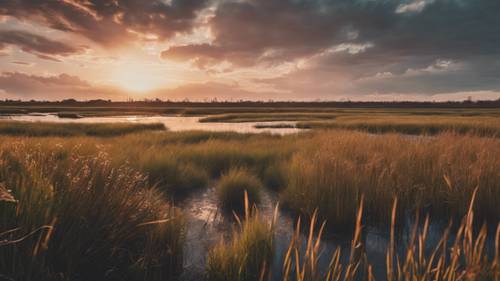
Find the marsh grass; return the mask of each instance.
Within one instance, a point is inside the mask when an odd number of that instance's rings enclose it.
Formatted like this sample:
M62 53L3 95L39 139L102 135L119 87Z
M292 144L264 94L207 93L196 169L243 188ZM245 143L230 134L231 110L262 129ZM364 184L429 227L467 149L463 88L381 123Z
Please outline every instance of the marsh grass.
M0 146L0 180L17 202L0 202L0 233L2 241L8 243L0 243L0 273L9 280L115 280L127 276L127 280L173 280L182 268L182 249L184 233L184 221L179 211L169 205L157 191L147 186L143 175L126 166L112 167L106 153L101 153L89 157L77 147L32 140L18 140L10 142L2 142Z
M480 227L478 232L474 220L474 207L476 196L474 191L467 212L458 226L453 227L451 222L435 245L429 245L429 217L427 216L422 225L416 220L405 248L401 251L396 250L401 239L396 238L396 220L398 205L397 199L393 201L390 219L390 237L389 244L386 250L385 276L377 280L396 281L427 280L444 280L449 281L472 280L497 280L500 276L500 224L497 224L493 250L489 252L486 246L487 230L486 224ZM365 280L374 281L373 267L370 262L365 251L364 228L362 221L364 206L362 199L356 213L353 235L347 261L343 262L341 258L343 249L339 247L333 251L328 268L320 268L318 261L322 253L321 238L325 224L321 224L318 231L317 216L313 214L310 224L305 251L301 248L300 219L283 261L283 281L344 281Z
M275 163L288 158L292 154L299 142L285 141L285 137L268 135L252 135L232 133L192 132L180 132L178 133L154 134L142 134L126 136L120 139L119 143L108 143L106 146L115 163L121 163L126 162L149 175L152 184L158 184L163 190L183 193L184 191L188 192L204 185L208 185L207 181L216 180L223 174L234 168L239 167L254 171L265 182L273 182L282 181L283 176L272 173L271 169L278 170ZM125 146L127 153L123 153Z
M369 221L374 224L388 224L385 214L389 212L392 200L395 196L399 198L401 210L412 211L418 209L429 211L436 219L453 217L460 218L467 212L467 203L475 187L479 187L477 198L476 213L479 218L495 222L500 216L500 208L496 198L500 198L500 174L498 168L500 164L500 143L497 139L445 134L432 138L414 139L395 134L379 136L371 136L361 132L319 132L310 141L308 147L303 147L293 156L289 167L287 188L283 190L281 197L285 206L309 218L316 209L320 218L328 220L329 225L351 229L355 218L357 204L362 193L366 198L366 208Z
M144 154L141 155L135 163L148 177L150 184L155 185L161 190L172 196L183 196L188 194L196 189L202 188L207 186L210 179L208 173L205 168L197 166L195 164L187 162L181 162L174 156L164 153L159 153L156 151L144 151Z
M265 280L269 273L274 253L273 234L274 236L274 218L269 222L265 222L260 216L256 208L249 209L250 203L245 193L245 215L244 219L238 219L238 224L239 228L233 231L232 237L229 242L221 242L210 250L207 261L206 270L206 281L244 281Z
M182 253L185 224L181 213L167 202L165 194L195 190L224 174L228 182L276 187L283 203L302 217L301 225L310 224L306 253L298 240L303 230L296 231L283 267L289 281L373 280L372 268L363 250L365 229L373 225L380 227L391 226L391 253L387 254L388 280L498 280L500 227L497 231L493 256L488 256L485 242L487 231L479 224L473 224L472 216L489 227L498 225L500 189L500 144L498 139L449 133L415 138L395 134L373 135L360 132L334 130L313 132L292 136L246 135L231 133L190 132L180 133L142 133L113 138L79 137L42 137L38 138L0 137L0 198L7 199L0 202L0 273L15 280L174 280L182 264ZM244 218L230 242L220 244L210 252L207 274L213 280L257 280L268 275L272 238L269 226L260 216ZM318 256L322 253L319 238L331 225L334 231L353 231L352 256L347 263L341 259L341 249L332 253L332 262L326 272L319 268ZM399 223L418 210L431 215L413 231L408 249L401 253L395 232ZM461 216L466 216L461 225L449 229L433 254L428 252L429 221L460 221ZM250 188L240 188L243 194L236 195L229 189L229 200L245 206L244 193ZM468 206L471 196L475 206ZM325 227L317 224L326 220ZM453 241L453 249L447 242Z
M222 209L229 211L233 211L242 214L245 210L245 204L247 200L251 204L259 204L262 190L263 187L261 182L256 175L255 175L248 170L243 168L234 168L222 175L216 184L217 196Z
M161 123L143 124L117 123L98 123L94 124L80 123L71 123L27 122L7 121L5 122L0 122L0 135L19 136L31 136L35 137L52 136L66 137L71 136L94 136L105 137L118 136L133 133L142 132L150 130L166 130L165 126Z

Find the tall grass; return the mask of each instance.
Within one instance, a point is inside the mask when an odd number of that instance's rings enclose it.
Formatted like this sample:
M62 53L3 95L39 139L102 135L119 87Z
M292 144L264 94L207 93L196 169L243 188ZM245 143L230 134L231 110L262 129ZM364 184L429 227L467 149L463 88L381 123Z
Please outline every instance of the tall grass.
M223 175L245 170L245 183L258 182L277 189L287 207L302 215L303 221L313 222L305 254L298 242L301 231L296 232L284 265L285 280L348 280L372 278L370 266L364 254L360 210L367 225L393 226L392 234L398 222L419 209L430 212L430 220L467 217L460 231L452 234L450 227L443 241L457 240L452 250L441 241L434 256L427 253L429 246L422 244L428 237L429 222L415 229L411 246L402 254L394 250L388 256L389 280L430 280L444 280L457 281L469 276L491 280L499 269L498 241L494 257L487 257L484 242L487 230L473 228L469 199L474 195L474 215L479 222L487 221L487 226L498 225L500 189L500 139L468 135L440 134L431 138L402 136L395 134L377 135L348 131L318 131L294 136L247 135L199 132L179 133L144 133L112 138L78 137L68 138L46 137L34 138L0 137L0 261L0 273L14 280L174 280L182 265L182 248L185 226L183 216L167 202L161 190L171 193L194 190ZM241 222L242 228L235 232L230 242L218 245L210 254L207 275L214 280L255 280L268 275L272 238L268 224L255 216ZM320 271L317 258L321 251L317 243L323 228L314 222L323 220L335 230L354 230L352 259L346 263L340 258L340 249L333 254L331 267L326 272ZM394 233L392 249L399 248ZM234 196L240 203L244 196ZM364 202L363 208L358 207L360 201Z
M135 163L144 173L148 175L150 183L157 186L168 194L175 196L183 196L196 189L202 188L207 186L209 181L209 175L205 168L189 162L182 162L178 161L177 157L166 153L158 153L158 151L145 150L135 162Z
M278 265L274 266L270 263L273 251L272 234L273 227L257 216L247 217L242 223L240 231L234 233L230 242L221 242L210 251L207 263L207 281L269 280L270 268L281 268L281 277L272 280L293 281L336 281L375 280L374 267L365 250L366 229L362 222L366 212L363 196L356 210L352 240L347 248L339 246L330 253L323 252L322 237L326 222L319 223L315 212L310 220L307 236L302 236L300 217L288 247ZM494 249L487 249L486 242L488 233L486 225L478 228L474 220L474 205L477 193L473 192L468 211L458 225L454 226L450 222L449 227L444 230L437 242L430 244L430 221L427 215L422 223L417 220L413 225L410 235L405 239L396 237L396 223L398 200L394 200L388 217L391 222L389 228L390 238L386 249L385 270L379 269L378 280L395 281L434 280L460 281L467 280L497 280L500 276L500 224L497 225L494 241ZM325 267L319 263L321 255L331 255L330 263Z
M385 274L380 280L395 281L428 280L445 280L449 281L472 280L497 280L500 276L500 223L497 228L494 243L493 255L489 254L486 246L487 230L484 224L477 233L474 221L474 209L475 193L474 193L467 213L453 234L451 225L443 232L441 237L435 245L428 245L429 235L429 216L425 219L422 226L417 220L405 248L402 252L396 250L399 239L395 237L397 206L397 200L394 200L391 214L390 241L386 251ZM341 253L343 249L339 248L333 251L328 269L320 268L318 262L321 251L321 237L324 225L321 225L319 231L315 233L317 223L315 214L311 221L305 251L301 250L299 222L283 262L283 281L333 281L374 280L373 267L367 257L364 246L362 218L363 212L363 199L361 203L357 211L353 237L347 261L342 262Z
M365 194L369 221L374 223L387 222L385 214L389 212L392 200L396 195L400 200L400 208L407 211L423 208L431 212L436 218L461 217L467 212L467 203L474 189L478 187L476 214L481 219L497 220L500 215L500 206L497 199L500 198L500 141L496 139L446 134L430 139L414 139L398 135L371 136L363 133L349 132L320 132L311 140L308 145L295 154L290 163L287 188L282 192L282 198L285 205L303 215L310 216L318 208L320 218L328 220L329 225L350 228L355 220L356 206L361 194Z
M145 186L145 176L126 166L112 167L108 157L104 152L91 156L79 147L27 140L0 143L0 181L11 193L16 202L0 202L0 238L8 243L0 244L0 272L6 279L21 280L112 280L125 278L129 280L173 280L182 268L182 249L184 233L184 221L179 211L169 205L157 191Z
M232 240L228 242L221 242L210 250L207 261L206 270L206 281L244 281L265 280L269 273L274 253L273 237L274 219L270 222L265 222L259 215L256 208L251 214L248 198L245 193L245 218L243 221L239 220L239 230L234 230Z
M153 184L160 183L160 186L166 186L167 191L188 191L207 184L206 180L217 180L221 175L236 167L247 169L253 171L265 182L282 185L282 177L273 173L270 168L283 159L289 158L300 142L288 141L286 139L295 139L295 136L286 137L266 135L244 135L233 133L183 132L182 133L150 134L144 134L132 135L121 138L119 142L105 141L108 150L114 162L119 163L127 162L149 176ZM123 153L125 146L127 153Z

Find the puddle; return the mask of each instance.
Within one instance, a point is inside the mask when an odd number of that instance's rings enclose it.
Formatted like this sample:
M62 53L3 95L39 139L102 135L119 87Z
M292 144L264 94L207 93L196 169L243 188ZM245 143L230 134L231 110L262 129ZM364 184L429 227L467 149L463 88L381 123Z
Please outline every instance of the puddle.
M229 242L235 221L218 212L217 199L215 188L209 188L193 194L178 204L187 217L187 240L185 245L184 270L181 280L186 281L203 280L206 260L206 256L210 248L223 239ZM271 280L276 281L282 280L282 263L290 242L291 237L294 231L294 220L288 213L278 210L275 228L275 254L271 272ZM389 232L369 228L365 233L364 245L368 260L373 267L373 273L377 279L384 279L386 266L385 262L387 248L389 244ZM339 246L342 250L341 260L344 264L348 261L351 240L351 236L338 236L330 235L323 237L321 245L321 254L319 258L319 268L327 269L333 253ZM272 220L277 200L276 194L264 189L262 193L262 199L259 208L259 213L268 223ZM444 224L430 223L427 244L429 252L436 245L445 229ZM402 257L412 230L413 222L408 221L399 234L400 238L396 250ZM494 239L487 239L486 249L494 250ZM303 232L301 236L302 249L305 249L307 238ZM450 235L449 244L453 242L455 237Z
M210 248L223 239L230 239L234 224L232 220L219 212L217 205L217 200L215 188L209 188L203 191L193 194L178 205L186 214L188 227L186 240L184 262L184 272L181 280L187 281L202 280L205 268L206 256ZM278 211L275 228L275 253L273 265L271 272L271 280L281 280L282 262L289 245L294 229L294 221L287 212ZM383 268L388 240L375 233L367 233L366 248L371 260L382 261L381 266L374 265L374 267ZM350 239L344 239L330 240L324 239L322 245L322 252L319 263L320 267L327 268L332 254L339 245L343 250L342 261L348 261ZM259 214L269 222L272 220L278 196L264 189L259 207ZM306 245L307 237L302 233L301 238L303 249Z

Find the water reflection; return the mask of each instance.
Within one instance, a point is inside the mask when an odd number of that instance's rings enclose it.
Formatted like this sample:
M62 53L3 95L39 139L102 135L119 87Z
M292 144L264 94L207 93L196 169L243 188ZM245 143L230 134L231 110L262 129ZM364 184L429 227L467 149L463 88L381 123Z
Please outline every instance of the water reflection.
M195 193L178 205L187 216L188 226L185 248L184 267L184 274L182 279L186 281L199 280L203 277L207 254L210 248L222 239L229 240L234 226L234 221L220 213L217 207L217 198L215 188L209 188L201 192ZM271 280L282 280L282 263L294 231L294 221L288 213L280 211L277 214L275 229L275 251ZM365 244L367 252L377 275L382 275L385 264L385 256L388 240L382 235L375 232L367 232ZM319 262L321 268L327 269L333 252L339 247L343 248L342 261L347 263L350 244L350 237L330 237L322 241L322 252ZM277 202L276 194L264 190L259 208L259 213L262 217L270 222L272 220ZM303 233L301 239L303 249L305 249L307 238Z
M234 220L226 217L220 213L217 207L217 197L214 187L192 194L178 205L187 217L187 240L185 246L184 272L182 281L202 280L206 262L206 256L210 248L222 239L229 241L234 225ZM369 263L373 266L373 273L377 279L384 279L386 267L386 255L389 244L389 229L365 228L363 243ZM289 213L279 210L276 220L274 246L275 244L275 253L271 273L271 280L282 280L282 264L293 234L295 225L294 220ZM327 270L333 253L339 246L342 250L341 261L344 264L348 262L351 239L350 235L340 235L331 234L322 236L321 251L318 266L325 271ZM268 221L272 220L277 202L277 195L270 191L263 189L262 198L259 208L259 214ZM404 257L407 246L413 231L414 221L409 219L397 233L396 250L400 257ZM439 222L432 222L429 226L426 245L426 252L430 254L441 238L447 225ZM493 255L494 243L493 234L486 242L486 250ZM307 240L306 235L301 233L301 248L305 251ZM456 238L453 231L449 234L448 247L451 247Z
M102 117L66 118L60 118L54 114L45 114L37 113L35 114L11 115L0 116L0 120L7 120L31 122L44 122L67 123L162 123L171 131L205 130L206 131L232 131L242 133L257 133L288 134L299 133L303 129L294 128L295 122L256 122L234 123L210 122L200 123L199 121L203 116L192 117L184 116L122 116ZM290 125L292 128L256 128L255 125L277 125L275 124L286 125Z

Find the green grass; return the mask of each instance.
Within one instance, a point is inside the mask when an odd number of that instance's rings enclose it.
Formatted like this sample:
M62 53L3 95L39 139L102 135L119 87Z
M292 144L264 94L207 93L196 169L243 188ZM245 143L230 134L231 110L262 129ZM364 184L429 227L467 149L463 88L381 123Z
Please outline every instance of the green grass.
M251 205L260 203L260 194L263 187L262 184L258 178L248 170L240 168L233 168L221 176L221 178L217 181L216 186L219 203L224 210L230 211L234 211L241 214L245 209L245 194L248 194L248 200Z
M173 280L182 270L182 248L185 229L183 217L178 210L170 205L158 191L145 185L145 176L125 165L112 166L107 154L94 145L78 145L57 143L50 139L43 140L35 139L15 139L0 144L0 180L18 202L0 202L0 234L3 241L0 245L0 265L2 276L16 280L114 280L127 276L127 280Z
M94 136L105 137L116 136L152 130L166 130L165 126L161 123L143 124L117 123L98 123L92 124L88 123L56 123L28 122L7 121L3 122L0 122L0 135L21 136L31 136L35 137L48 136L58 136L62 137L75 136Z

